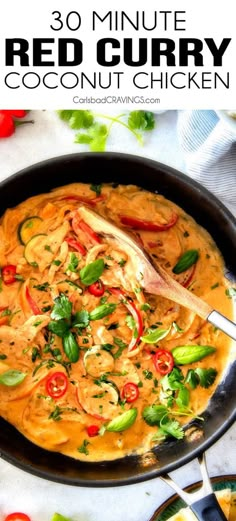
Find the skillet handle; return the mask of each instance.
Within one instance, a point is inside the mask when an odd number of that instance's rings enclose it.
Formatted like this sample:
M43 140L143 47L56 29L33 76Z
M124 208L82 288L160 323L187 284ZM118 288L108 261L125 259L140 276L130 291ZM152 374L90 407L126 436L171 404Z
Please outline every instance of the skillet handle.
M234 323L230 320L217 311L213 310L208 316L206 320L221 330L233 339L236 340L236 324Z
M208 495L194 503L190 507L196 516L199 521L227 521L226 517L221 509L214 493Z

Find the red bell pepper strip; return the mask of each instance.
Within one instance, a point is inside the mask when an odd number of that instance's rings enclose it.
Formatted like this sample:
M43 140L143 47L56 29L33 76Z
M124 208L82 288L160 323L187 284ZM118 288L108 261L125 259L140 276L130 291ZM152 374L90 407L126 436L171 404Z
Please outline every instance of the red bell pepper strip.
M135 348L139 341L143 333L143 324L142 317L140 312L135 305L133 301L129 299L121 289L117 288L109 288L109 290L112 294L113 295L120 299L122 303L126 306L129 312L133 317L134 318L137 330L137 335L133 334L132 338L128 347L128 351L132 351Z
M89 225L82 220L80 218L76 212L72 220L72 227L75 233L77 234L82 230L90 239L94 243L99 244L101 243L101 239L99 237L92 229Z
M176 279L183 287L187 288L192 280L195 273L196 268L196 264L194 264L186 271L180 274Z
M32 310L34 315L38 315L41 314L41 311L36 303L32 297L31 296L28 288L26 285L25 294L26 298L29 305L31 309Z
M152 357L154 365L156 369L161 375L165 375L170 373L172 370L174 366L174 360L173 356L169 351L162 349L158 349L158 350Z
M17 279L15 278L16 272L16 266L14 265L8 264L10 265L3 266L1 271L2 277L4 284L9 285L15 282L16 282Z
M91 425L87 427L87 430L86 428L89 437L93 437L98 435L99 433L99 426L95 425Z
M71 248L77 251L82 255L86 255L86 250L82 244L78 241L77 240L70 237L66 237L65 240Z
M150 221L146 221L141 219L134 218L129 216L121 215L119 216L120 218L121 223L134 229L142 230L147 231L165 231L174 226L176 223L178 219L178 215L175 213L173 213L171 219L166 224L156 223Z
M131 403L135 401L139 396L139 389L137 385L135 383L131 382L127 382L122 389L120 395L121 393L121 399L126 401L127 403Z

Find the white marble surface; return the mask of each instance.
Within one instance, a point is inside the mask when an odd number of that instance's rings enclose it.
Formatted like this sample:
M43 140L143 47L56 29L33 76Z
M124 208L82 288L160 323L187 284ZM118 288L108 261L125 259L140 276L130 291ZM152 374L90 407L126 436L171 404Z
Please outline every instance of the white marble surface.
M23 511L29 514L33 521L49 521L53 512L58 511L67 516L71 516L76 521L148 521L155 510L172 492L170 488L159 479L134 485L116 488L96 489L71 487L49 482L30 475L12 466L0 459L0 521L8 513L14 511ZM0 180L31 164L47 158L63 154L82 151L83 147L73 144L73 132L64 125L53 112L38 112L30 113L31 118L35 120L34 126L26 126L18 129L15 135L9 139L0 140L0 156L1 160L0 175ZM176 119L177 115L175 111L164 113L156 116L157 121L156 130L146 136L146 144L143 148L138 145L133 137L123 128L114 127L106 150L124 152L146 156L168 164L185 172L184 159L179 148L176 132ZM211 476L222 474L236 473L236 429L234 425L207 453L208 468ZM192 462L172 474L182 486L199 479L199 474L196 462Z

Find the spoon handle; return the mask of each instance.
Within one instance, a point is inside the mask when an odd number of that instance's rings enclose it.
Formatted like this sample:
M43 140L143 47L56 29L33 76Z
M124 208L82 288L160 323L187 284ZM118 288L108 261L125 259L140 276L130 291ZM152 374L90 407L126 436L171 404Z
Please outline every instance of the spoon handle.
M236 340L236 324L234 323L230 320L217 311L214 310L208 315L207 320L209 322L235 340Z
M226 521L226 518L218 502L214 493L208 495L196 502L191 505L191 510L196 514L198 521Z

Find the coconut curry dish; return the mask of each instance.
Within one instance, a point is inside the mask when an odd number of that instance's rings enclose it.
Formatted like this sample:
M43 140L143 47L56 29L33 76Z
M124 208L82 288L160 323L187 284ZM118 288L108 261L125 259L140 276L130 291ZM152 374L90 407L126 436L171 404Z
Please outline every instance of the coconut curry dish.
M132 260L125 251L100 236L79 216L78 208L86 205L131 234L158 263L182 285L228 316L232 316L232 302L224 275L223 259L209 234L180 208L159 194L151 193L134 186L90 185L77 183L58 188L47 194L35 196L6 211L0 222L0 415L34 443L50 451L56 451L79 460L94 462L117 459L129 454L143 454L168 438L183 439L186 425L194 418L200 418L221 377L228 360L231 342L225 335L190 311L165 298L144 293L132 269Z

